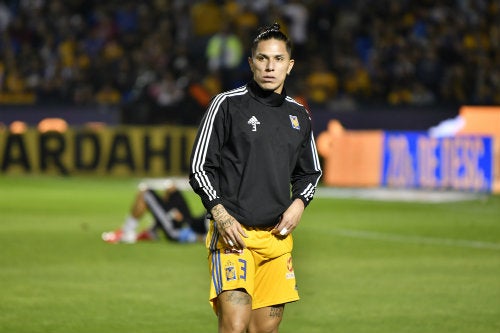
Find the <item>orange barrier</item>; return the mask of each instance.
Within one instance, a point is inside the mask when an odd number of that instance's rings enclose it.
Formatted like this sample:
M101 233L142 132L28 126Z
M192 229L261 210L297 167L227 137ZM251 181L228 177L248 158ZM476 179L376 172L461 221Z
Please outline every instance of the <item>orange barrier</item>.
M322 180L326 185L337 186L366 187L379 186L381 179L383 136L383 131L346 131L338 120L333 120L328 124L327 131L321 133L317 139L317 148L320 155L324 158L323 165L324 174Z
M465 126L457 133L460 134L487 135L500 137L500 107L488 107L466 106L460 107L459 115L465 120Z

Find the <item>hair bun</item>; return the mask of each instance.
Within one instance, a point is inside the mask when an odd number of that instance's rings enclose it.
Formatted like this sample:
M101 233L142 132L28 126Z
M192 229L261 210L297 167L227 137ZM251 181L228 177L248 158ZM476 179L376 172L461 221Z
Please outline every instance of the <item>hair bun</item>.
M274 23L267 29L265 30L272 31L280 31L280 25L276 22Z
M291 49L291 43L288 38L280 29L280 24L276 22L273 23L267 26L261 27L257 36L254 40L252 49L256 48L256 44L262 40L266 40L274 38L286 42L288 47Z

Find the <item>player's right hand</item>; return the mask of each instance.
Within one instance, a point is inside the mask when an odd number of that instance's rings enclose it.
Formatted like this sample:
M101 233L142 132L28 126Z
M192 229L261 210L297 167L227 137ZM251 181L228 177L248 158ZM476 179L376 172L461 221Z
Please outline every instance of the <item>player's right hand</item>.
M231 215L227 211L220 203L211 209L212 216L215 222L220 236L227 245L231 248L238 249L243 249L247 247L242 237L248 237L244 229L240 223Z

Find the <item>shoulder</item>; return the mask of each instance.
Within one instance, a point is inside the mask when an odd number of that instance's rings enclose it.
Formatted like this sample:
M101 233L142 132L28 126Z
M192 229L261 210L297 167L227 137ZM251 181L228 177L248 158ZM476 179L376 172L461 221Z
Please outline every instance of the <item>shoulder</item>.
M292 108L302 115L310 119L311 117L310 113L303 104L300 103L293 98L289 96L288 95L285 99L285 102Z
M248 92L247 85L217 94L212 100L212 104L218 103L219 104L228 99L234 99L247 94Z
M217 115L217 117L224 113L228 110L228 103L240 98L243 96L247 95L248 91L247 86L243 86L238 88L220 93L212 98L206 112L207 115Z

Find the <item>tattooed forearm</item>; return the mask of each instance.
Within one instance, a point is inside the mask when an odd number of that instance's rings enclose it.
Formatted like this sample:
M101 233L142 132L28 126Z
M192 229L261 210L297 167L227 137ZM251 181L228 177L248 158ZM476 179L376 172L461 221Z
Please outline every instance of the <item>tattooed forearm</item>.
M284 309L283 305L279 305L277 306L271 306L270 308L269 317L282 317Z
M219 204L212 208L211 212L214 219L222 229L225 229L230 226L234 223L234 219L226 210L221 204Z

